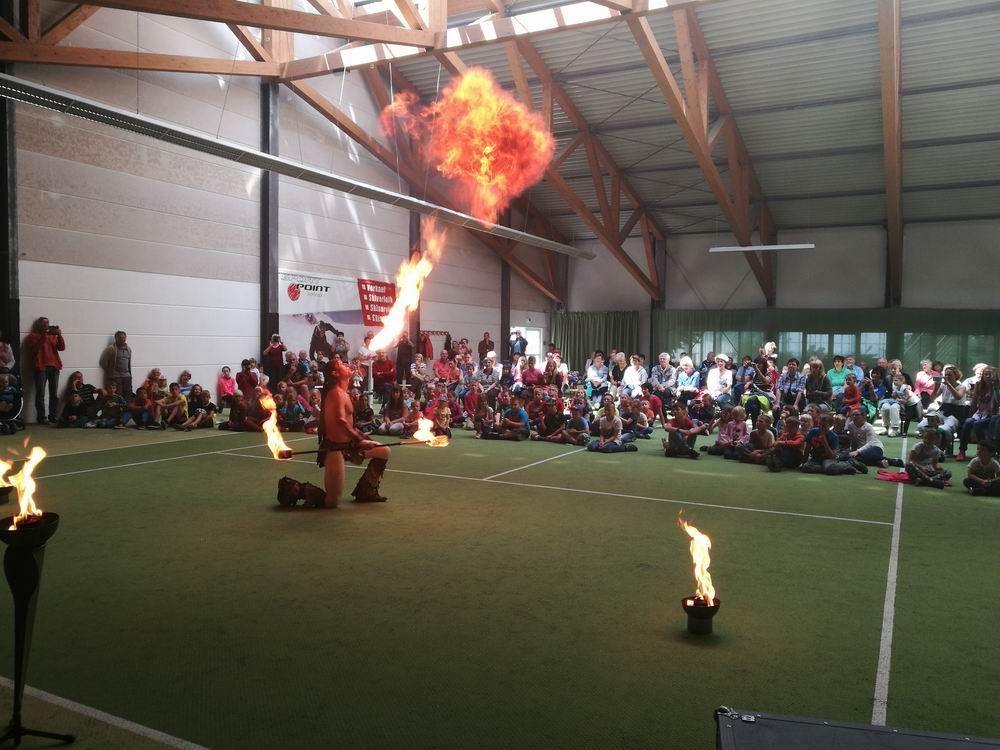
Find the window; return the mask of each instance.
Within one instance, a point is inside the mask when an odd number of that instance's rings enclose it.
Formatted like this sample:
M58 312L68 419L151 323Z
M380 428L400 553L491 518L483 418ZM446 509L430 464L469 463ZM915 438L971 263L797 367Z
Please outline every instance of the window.
M778 347L778 351L779 363L787 362L788 359L795 357L801 361L803 353L803 332L783 332L779 334L777 343Z
M988 363L996 361L996 337L992 335L970 335L967 339L967 355L965 359L968 364L969 371L966 375L971 375L971 367L977 363Z
M872 366L878 358L886 356L886 347L887 337L885 333L871 332L862 332L860 335L860 342L857 356L859 361L864 361Z
M856 342L856 338L854 334L834 334L832 338L833 339L832 354L837 355L846 356L855 354Z
M520 330L528 343L526 352L526 356L534 356L536 361L540 361L543 352L542 339L542 328L511 327L511 334L515 331Z
M806 334L806 346L804 354L806 360L816 357L824 361L825 366L832 366L832 362L827 362L831 357L829 350L829 334Z

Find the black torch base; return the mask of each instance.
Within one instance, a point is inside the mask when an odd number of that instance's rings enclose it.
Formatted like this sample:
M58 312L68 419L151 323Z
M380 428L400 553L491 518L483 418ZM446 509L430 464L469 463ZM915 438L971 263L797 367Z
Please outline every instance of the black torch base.
M68 744L75 741L74 735L51 733L24 727L20 719L37 597L44 559L45 544L58 528L59 514L45 512L40 516L30 518L18 525L17 529L11 531L12 516L0 520L0 540L8 546L3 559L4 572L14 600L14 691L12 717L6 731L0 738L0 745L12 740L15 746L20 745L22 738L28 736L55 740Z
M693 635L708 635L713 633L713 619L720 606L720 600L716 597L712 606L708 606L703 598L688 596L681 600L682 607L688 616L687 631Z

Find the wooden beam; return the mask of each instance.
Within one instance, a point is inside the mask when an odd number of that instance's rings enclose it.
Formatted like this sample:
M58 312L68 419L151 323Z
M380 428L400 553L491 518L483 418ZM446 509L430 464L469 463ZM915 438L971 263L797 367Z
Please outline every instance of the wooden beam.
M436 34L443 34L446 30L447 26L448 4L447 0L427 0L428 4L428 28Z
M64 65L87 67L227 75L278 77L281 64L217 58L209 58L74 47L64 47L38 43L0 43L0 60L12 62Z
M281 63L294 59L294 35L290 32L264 28L262 32L262 43L271 55L271 61ZM291 9L294 4L294 0L262 0L262 5L267 7Z
M100 7L85 5L81 5L68 12L43 35L40 41L45 44L58 44L62 41L77 28L99 11Z
M730 122L730 115L726 114L718 117L708 130L707 137L707 146L710 154L714 151L721 135L723 135Z
M270 54L265 50L263 44L253 34L249 28L235 24L229 24L228 27L255 60L261 62L271 62Z
M436 51L458 51L469 48L534 37L541 34L568 29L580 29L621 19L619 11L586 0L561 6L557 9L541 9L524 13L511 17L497 13L475 22L447 29L437 40ZM397 44L368 44L352 50L336 50L314 57L300 59L288 64L282 77L292 80L324 75L355 67L420 58L434 53L404 42ZM637 17L660 11L706 4L717 0L637 0L635 9L628 17ZM152 2L155 0L101 0L109 2Z
M24 15L22 22L23 27L27 29L27 37L29 41L37 41L41 35L41 27L40 0L22 0L22 11Z
M901 104L901 0L878 0L883 139L884 145L885 194L887 229L887 303L891 306L899 306L902 302L902 269L904 228L902 194L902 129Z
M658 271L655 256L655 250L652 233L649 226L648 216L643 214L641 220L642 237L648 273L658 288L660 284Z
M504 47L509 69L513 77L518 97L524 105L530 109L534 109L534 105L532 93L526 76L518 55L517 46L512 42L507 42Z
M4 37L12 42L25 43L28 41L26 37L5 19L0 16L0 36Z
M636 224L645 214L645 210L642 208L636 208L631 214L620 231L619 240L622 244L629 237Z
M483 4L486 9L494 13L499 13L501 14L505 12L504 4L500 0L483 0ZM453 3L449 3L450 8Z
M422 29L426 28L426 22L419 12L412 0L394 0L394 3L406 27L413 29Z
M617 191L625 195L636 209L644 208L641 198L623 174L611 155L599 140L589 134L589 124L563 88L555 79L539 53L528 40L519 40L516 44L521 55L542 82L543 90L548 89L564 114L573 122L586 149L603 220L598 220L575 191L558 175L557 168L562 160L550 164L546 177L578 215L595 233L601 241L652 298L661 299L659 285L653 283L623 249L620 231L620 198L617 198L617 210L608 200L601 175L600 162L607 170ZM651 215L647 215L650 225L663 235ZM559 158L565 159L566 151ZM571 141L570 147L576 148Z
M550 165L553 169L558 169L562 164L583 142L586 137L585 133L578 133L563 149L552 161Z
M594 0L592 1L598 4L624 13L627 12L632 12L633 8L633 4L632 0Z
M629 16L626 20L644 58L680 130L695 158L739 245L752 245L752 230L743 195L750 192L744 187L758 188L748 160L740 158L745 151L718 77L696 18L684 11L675 11L674 16L677 37L686 35L688 43L706 66L707 84L695 81L696 85L709 89L723 112L730 115L731 124L725 130L729 142L727 152L731 169L735 168L737 173L732 175L737 201L732 197L708 147L707 134L702 125L702 113L689 110L686 99L667 62L646 18ZM773 305L775 297L774 284L763 263L755 252L743 253L769 305ZM756 190L762 197L762 191Z
M337 0L336 4L328 0L306 0L319 13L335 17L352 18L354 6L349 0Z
M434 32L399 28L388 25L253 4L236 0L88 0L88 4L114 8L265 28L313 35L370 41L427 48L435 46Z

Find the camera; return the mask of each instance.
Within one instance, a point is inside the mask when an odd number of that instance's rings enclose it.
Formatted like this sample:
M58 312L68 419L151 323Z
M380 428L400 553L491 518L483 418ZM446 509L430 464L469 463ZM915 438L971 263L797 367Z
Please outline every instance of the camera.
M274 343L280 343L281 339L279 334L276 333L271 336L271 341Z
M60 327L55 325L50 325L47 330L48 335L60 335Z

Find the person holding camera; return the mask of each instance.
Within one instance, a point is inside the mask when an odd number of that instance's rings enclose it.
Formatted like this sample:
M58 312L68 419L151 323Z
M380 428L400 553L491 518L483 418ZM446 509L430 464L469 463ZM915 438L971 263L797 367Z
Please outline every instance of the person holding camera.
M279 334L275 333L271 337L270 341L266 349L262 352L261 362L272 388L280 380L283 373L284 365L284 352L288 349L283 343Z
M25 347L29 353L28 361L32 363L34 377L36 418L39 424L46 424L45 392L47 387L49 399L47 422L54 425L57 421L58 389L59 373L63 366L59 352L65 351L65 342L59 326L52 326L47 317L40 317L34 322L31 333L25 339Z

